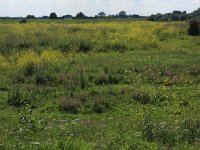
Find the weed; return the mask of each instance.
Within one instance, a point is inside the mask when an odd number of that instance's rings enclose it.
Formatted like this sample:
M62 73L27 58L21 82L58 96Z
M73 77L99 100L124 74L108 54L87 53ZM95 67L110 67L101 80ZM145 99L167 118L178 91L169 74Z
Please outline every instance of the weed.
M96 98L93 103L93 111L96 113L103 113L112 109L112 105L113 105L109 100L105 100L100 98Z
M192 117L188 118L187 118L183 120L181 128L182 132L183 136L182 134L183 141L186 141L191 144L192 143L193 143L200 140L200 119Z
M28 93L22 93L21 89L19 87L15 87L17 88L13 88L10 92L9 90L8 99L8 101L7 99L8 104L12 106L19 107L23 106L30 102L29 95L26 94Z
M80 111L81 107L81 102L73 99L68 98L64 98L64 101L63 99L59 106L60 111L63 111L64 112L76 114Z
M137 101L138 102L142 103L143 104L148 104L152 102L151 98L149 94L143 91L135 91L133 94L132 99Z

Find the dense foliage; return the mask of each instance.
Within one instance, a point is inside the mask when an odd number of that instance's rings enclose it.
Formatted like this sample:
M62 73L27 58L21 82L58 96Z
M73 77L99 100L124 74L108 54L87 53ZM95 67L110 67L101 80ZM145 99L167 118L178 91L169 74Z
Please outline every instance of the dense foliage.
M151 16L147 18L147 20L152 21L182 21L189 20L193 18L199 17L200 15L200 8L194 11L195 12L189 13L187 15L186 11L180 12L182 11L174 11L171 13L160 14L160 13L152 15Z
M188 31L188 34L194 36L199 36L200 34L200 22L197 20L191 20L190 23Z

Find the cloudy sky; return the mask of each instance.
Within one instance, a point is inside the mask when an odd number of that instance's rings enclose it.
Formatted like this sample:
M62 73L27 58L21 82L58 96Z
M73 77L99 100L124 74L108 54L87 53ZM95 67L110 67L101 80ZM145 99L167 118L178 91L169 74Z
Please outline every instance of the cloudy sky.
M101 11L103 11L107 14L115 14L120 11L123 10L127 12L127 14L132 14L149 15L153 13L159 13L157 12L163 13L170 12L174 10L178 10L190 12L200 7L200 0L0 0L0 16L25 16L28 14L34 14L35 16L39 16L48 15L52 12L56 12L59 16L67 14L75 15L76 13L80 11L84 12L87 16L92 16L96 14Z

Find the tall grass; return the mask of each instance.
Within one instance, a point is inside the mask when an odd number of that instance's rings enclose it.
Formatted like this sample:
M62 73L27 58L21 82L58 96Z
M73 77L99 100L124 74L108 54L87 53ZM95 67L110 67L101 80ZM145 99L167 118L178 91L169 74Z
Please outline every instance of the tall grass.
M49 24L41 23L15 24L0 24L0 52L4 54L15 51L21 51L25 49L34 49L35 51L39 51L42 49L53 48L64 52L73 51L78 51L85 52L93 50L94 51L119 51L139 49L148 49L155 48L159 47L161 41L177 37L186 34L187 29L185 28L186 24L184 23L154 23L142 21L137 21L133 22L92 22L94 23L88 22L83 24L77 23L64 24L54 23Z

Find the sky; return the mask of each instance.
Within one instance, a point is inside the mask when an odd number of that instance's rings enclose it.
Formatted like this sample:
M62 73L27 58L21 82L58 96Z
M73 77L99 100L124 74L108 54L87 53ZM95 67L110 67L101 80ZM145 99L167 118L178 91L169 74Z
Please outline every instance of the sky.
M191 12L195 10L200 7L200 0L0 0L0 16L25 16L31 14L37 16L41 16L48 15L52 12L56 12L58 16L67 15L67 14L76 15L79 11L83 12L86 16L93 16L97 14L102 11L107 14L116 14L120 11L125 11L129 14L137 14L147 16L152 14L172 12L174 10L179 10L184 11Z

